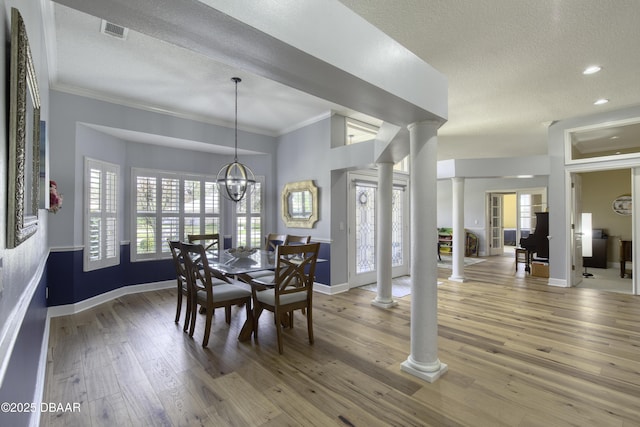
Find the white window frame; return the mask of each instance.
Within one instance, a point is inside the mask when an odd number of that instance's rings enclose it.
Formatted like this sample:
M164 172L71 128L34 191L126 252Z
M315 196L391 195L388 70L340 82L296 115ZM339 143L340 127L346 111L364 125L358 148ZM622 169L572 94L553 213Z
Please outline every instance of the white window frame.
M131 179L131 244L130 257L132 262L170 258L171 254L162 231L163 217L178 218L177 235L170 237L185 241L188 233L201 234L209 231L205 230L207 219L217 220L219 232L224 223L223 218L224 207L222 203L222 199L218 194L218 211L207 211L206 206L206 192L200 190L200 211L195 213L185 211L185 181L199 181L201 190L205 185L216 186L216 176L187 173L164 171L139 168L132 168ZM143 213L138 212L137 199L137 187L138 177L148 177L156 180L155 211ZM137 221L139 216L155 217L154 243L153 252L145 253L138 253L138 238ZM177 211L162 212L162 196L161 186L162 179L178 180L178 192ZM199 230L188 230L185 221L190 218L199 218Z
M120 165L85 157L84 168L84 208L85 212L84 221L84 240L83 271L90 271L118 265L120 261L120 245L119 241L120 227L118 216L118 205L120 197ZM97 210L91 208L91 170L96 170L100 172L99 206ZM98 253L92 253L91 236L92 229L91 224L93 218L98 218L100 223ZM116 182L111 182L112 191L110 195L106 187L109 175L113 177ZM109 232L107 228L108 222L116 222Z
M261 248L263 245L263 240L265 233L265 180L263 176L255 176L256 182L260 184L259 188L260 204L260 212L254 212L248 208L246 213L240 214L237 212L238 204L235 202L232 210L232 216L233 238L234 246L248 246ZM250 227L247 228L246 233L243 240L240 240L238 233L238 218L244 217L247 224L251 224L251 218L260 218L260 230L258 234L257 241L254 237L254 242L251 243ZM240 203L246 203L250 208L253 204L253 200L256 196L256 189L255 189L244 198Z

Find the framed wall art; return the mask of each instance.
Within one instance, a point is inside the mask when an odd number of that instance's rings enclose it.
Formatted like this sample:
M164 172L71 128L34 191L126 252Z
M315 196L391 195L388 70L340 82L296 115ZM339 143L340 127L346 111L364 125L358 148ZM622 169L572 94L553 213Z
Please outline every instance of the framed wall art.
M11 35L9 104L9 136L8 177L7 248L15 248L36 232L38 227L40 168L40 100L36 76L24 22L18 10L12 7L11 16Z

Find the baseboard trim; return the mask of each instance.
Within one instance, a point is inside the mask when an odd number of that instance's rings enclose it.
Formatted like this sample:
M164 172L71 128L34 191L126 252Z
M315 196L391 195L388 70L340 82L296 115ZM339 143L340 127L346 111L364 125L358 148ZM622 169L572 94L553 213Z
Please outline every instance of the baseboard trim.
M170 288L176 286L175 280L164 281L135 285L125 286L73 304L48 307L48 317L54 317L75 314L120 297L125 295L151 291Z
M45 387L47 361L49 337L50 337L50 318L48 311L45 323L38 367L38 371L35 388L33 402L36 406L36 408L40 408L43 400ZM41 413L40 411L33 411L30 420L29 425L32 427L37 427L40 425Z
M567 280L561 279L549 278L548 283L549 286L562 287L569 287Z
M170 288L176 286L175 281L170 280L158 282L136 285L125 286L73 304L48 307L48 318L75 314L125 295L151 291ZM331 295L348 291L349 290L348 283L332 286L318 283L314 283L314 291L324 294Z
M314 291L324 294L331 295L349 291L349 287L347 283L336 285L331 286L314 282Z

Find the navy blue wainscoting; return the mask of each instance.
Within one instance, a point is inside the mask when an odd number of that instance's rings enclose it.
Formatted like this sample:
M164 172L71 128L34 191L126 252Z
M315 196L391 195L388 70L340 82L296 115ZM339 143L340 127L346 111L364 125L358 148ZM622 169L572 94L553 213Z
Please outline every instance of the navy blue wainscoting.
M135 262L130 262L130 244L120 245L120 265L87 272L83 272L83 249L57 252L51 252L47 263L49 295L48 302L50 306L73 304L84 300L125 286L157 282L175 279L175 270L171 259Z
M9 360L6 373L0 389L0 402L33 403L37 382L37 378L46 321L47 309L45 294L47 273L45 269L36 289L26 313ZM20 413L0 413L0 426L29 426L31 416L38 417L40 412L31 413L27 411Z
M330 285L330 274L331 270L330 265L330 244L320 242L320 249L318 258L326 261L316 264L316 273L315 282L321 284Z

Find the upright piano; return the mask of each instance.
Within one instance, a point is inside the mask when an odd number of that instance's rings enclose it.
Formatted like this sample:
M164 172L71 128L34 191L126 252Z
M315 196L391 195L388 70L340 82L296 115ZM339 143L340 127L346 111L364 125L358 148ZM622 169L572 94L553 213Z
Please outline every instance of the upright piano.
M548 259L549 255L549 242L548 237L549 227L548 212L536 212L536 226L535 231L525 238L520 238L520 247L526 249L528 254L527 271L529 271L529 265L532 259L535 258Z

